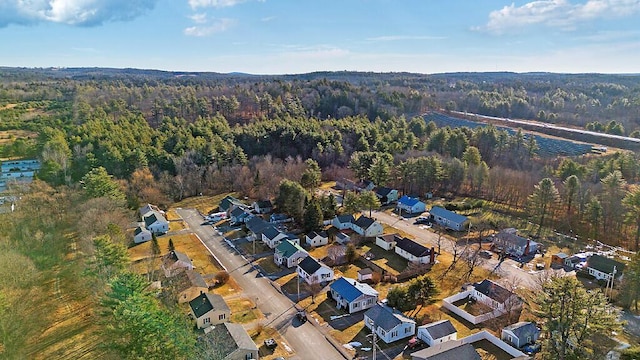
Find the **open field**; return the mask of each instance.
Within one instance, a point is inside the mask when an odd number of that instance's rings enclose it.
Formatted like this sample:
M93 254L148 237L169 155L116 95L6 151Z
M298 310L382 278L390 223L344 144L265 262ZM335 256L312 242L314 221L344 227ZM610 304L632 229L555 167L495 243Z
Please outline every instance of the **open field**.
M208 214L214 210L217 210L219 202L227 195L236 196L238 195L235 193L226 193L212 196L197 196L185 199L172 205L172 208L195 208L203 214Z
M19 138L28 138L32 139L37 138L38 134L34 132L25 130L5 130L0 132L0 145L10 144L14 141Z

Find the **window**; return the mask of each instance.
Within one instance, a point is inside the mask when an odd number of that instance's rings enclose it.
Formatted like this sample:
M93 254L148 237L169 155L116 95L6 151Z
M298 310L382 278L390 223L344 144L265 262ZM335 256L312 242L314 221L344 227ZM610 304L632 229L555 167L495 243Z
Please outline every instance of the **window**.
M221 320L225 319L226 315L227 314L220 314L219 316L219 320Z
M398 331L393 331L391 334L392 337L397 337L398 335Z
M410 332L410 328L408 327L406 327L405 330L405 334Z
M370 297L367 301L367 304L372 304L373 303L373 299L371 298Z
M358 301L357 303L356 301L353 306L355 308L357 308L359 305Z
M209 317L205 318L204 317L203 323L206 324L210 323L211 321Z

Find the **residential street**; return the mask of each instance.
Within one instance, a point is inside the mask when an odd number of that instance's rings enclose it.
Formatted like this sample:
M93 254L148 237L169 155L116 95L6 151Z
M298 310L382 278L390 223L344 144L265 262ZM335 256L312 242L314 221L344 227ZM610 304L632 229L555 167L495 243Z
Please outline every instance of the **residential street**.
M523 287L532 288L538 284L538 277L540 272L529 272L526 267L523 269L519 267L519 263L511 259L507 259L502 262L496 270L499 263L495 256L491 259L486 259L483 265L487 270L495 270L501 276L507 278L513 283ZM421 228L420 225L413 225L414 220L392 215L385 212L377 211L372 214L374 218L383 223L396 228L414 237L420 243L426 246L437 248L438 235L430 230ZM453 242L443 237L441 243L441 252L453 253L453 246L455 246ZM458 246L458 251L462 251L462 247Z
M193 232L198 235L208 248L242 288L245 295L252 299L257 299L257 306L265 316L264 324L277 329L287 342L289 347L295 352L295 356L288 359L306 359L340 360L346 358L338 351L325 339L324 334L309 322L294 328L291 323L296 311L293 307L294 303L274 288L266 277L262 277L258 271L224 241L222 236L218 235L211 226L201 225L203 218L196 209L177 209L178 214L183 218Z

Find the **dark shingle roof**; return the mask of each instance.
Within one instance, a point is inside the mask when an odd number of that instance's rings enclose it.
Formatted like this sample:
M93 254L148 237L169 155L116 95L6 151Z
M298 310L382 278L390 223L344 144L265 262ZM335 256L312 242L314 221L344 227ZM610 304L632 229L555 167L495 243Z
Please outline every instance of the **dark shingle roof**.
M430 335L433 339L437 339L442 338L457 332L452 323L448 320L442 320L437 322L432 323L419 327L426 330Z
M611 274L615 266L616 272L616 277L620 276L625 266L624 264L614 260L601 256L597 254L593 254L587 261L587 267L592 268L607 274Z
M393 189L386 187L378 187L376 190L376 194L382 197L389 195L389 194Z
M513 293L505 288L494 282L486 279L481 282L473 285L475 289L479 292L500 303L504 303Z
M162 221L162 222L166 221L163 216L159 213L154 211L155 212L151 212L148 216L144 217L145 226L148 227L158 221Z
M150 232L147 229L140 226L138 226L134 231L134 236L139 234L143 232Z
M197 319L213 309L225 311L230 311L229 307L224 300L220 295L207 293L203 293L196 298L190 301L189 305Z
M510 331L520 339L525 341L529 336L534 340L534 335L538 333L539 331L537 327L534 323L530 322L517 322L519 323L511 324L503 329Z
M258 216L255 216L250 219L246 222L246 226L249 230L255 234L259 234L260 233L266 228L269 226L273 226L271 224L267 222L263 219Z
M396 242L396 241L401 238L397 234L393 233L395 234L387 234L379 236L377 237L388 243L392 242Z
M277 237L277 236L282 233L273 226L269 226L264 229L263 228L262 234L271 240Z
M313 231L308 234L307 235L308 238L313 239L317 237L326 238L327 238L327 234L325 231L315 232L317 231Z
M208 333L203 335L198 338L198 346L202 348L203 355L210 355L206 358L216 358L227 356L239 349L254 351L259 351L256 345L244 329L241 324L225 323L216 326Z
M465 344L458 340L451 341L447 341L419 351L412 354L412 358L416 359L433 360L481 360L480 356L471 344Z
M231 212L230 215L236 217L240 216L246 213L247 212L243 209L239 207L235 207Z
M337 218L339 223L353 223L355 220L353 216L354 215L348 214L344 215L337 216Z
M375 305L365 312L365 316L373 321L376 327L380 327L386 331L390 331L391 330L398 325L404 322L415 322L402 314L393 310L392 308L387 307L380 304Z
M445 209L440 207L434 206L430 211L430 215L438 216L449 220L454 223L461 224L467 221L467 217Z
M427 256L431 254L431 250L416 242L412 240L405 237L406 238L402 238L396 239L396 247L397 247L409 253L414 256L418 257L422 257Z
M321 268L321 264L313 258L310 256L308 256L302 260L299 264L298 266L304 271L308 274L314 274L317 270Z
M273 207L271 201L269 200L261 200L256 202L257 205L260 209L269 208Z
M365 216L361 216L353 223L363 229L367 229L376 222L375 221L375 220L371 218Z

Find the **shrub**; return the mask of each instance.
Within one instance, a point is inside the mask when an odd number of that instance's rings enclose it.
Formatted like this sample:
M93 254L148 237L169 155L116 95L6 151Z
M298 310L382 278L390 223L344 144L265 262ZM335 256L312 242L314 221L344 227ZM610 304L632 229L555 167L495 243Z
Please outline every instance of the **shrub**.
M228 272L224 271L219 271L221 272L216 273L215 278L216 284L220 284L220 285L224 284L229 280L230 276Z

